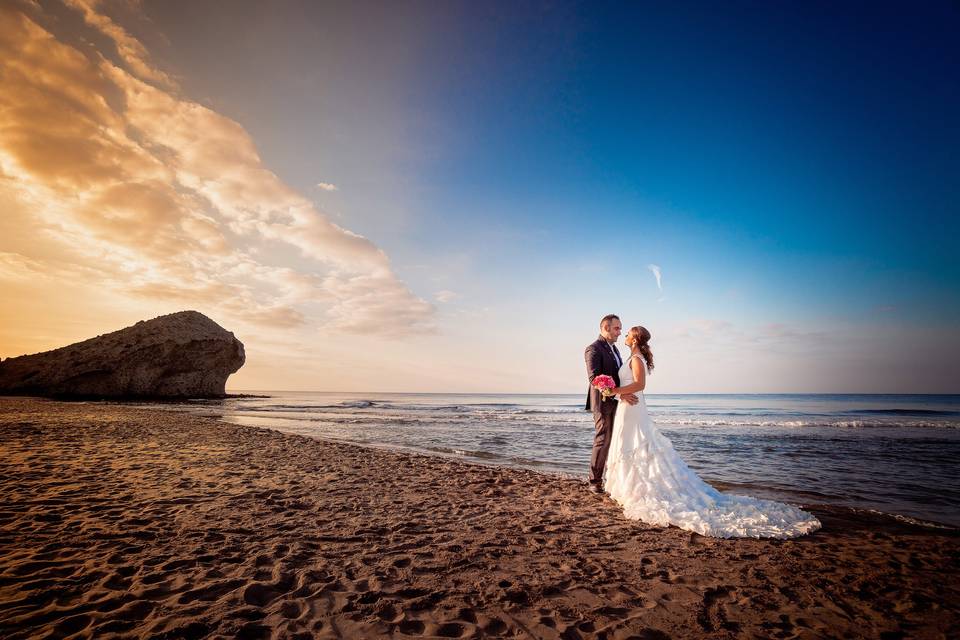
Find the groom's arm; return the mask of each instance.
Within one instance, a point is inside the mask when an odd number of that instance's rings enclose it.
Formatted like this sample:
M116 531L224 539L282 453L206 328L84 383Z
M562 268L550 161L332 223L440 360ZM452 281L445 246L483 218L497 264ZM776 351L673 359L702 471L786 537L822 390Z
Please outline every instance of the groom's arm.
M592 342L585 350L585 354L584 354L589 383L592 384L594 378L602 373L602 355L598 349L596 349L596 344Z

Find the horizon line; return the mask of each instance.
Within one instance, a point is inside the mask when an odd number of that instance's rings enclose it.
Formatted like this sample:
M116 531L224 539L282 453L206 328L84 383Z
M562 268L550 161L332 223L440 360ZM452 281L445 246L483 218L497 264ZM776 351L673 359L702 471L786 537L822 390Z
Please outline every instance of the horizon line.
M440 391L435 392L417 391L353 391L277 389L233 389L225 391L227 394L236 393L315 393L338 394L371 394L394 395L486 395L509 396L574 396L585 395L580 392L557 393L517 392L462 392ZM960 396L960 392L687 392L677 393L660 392L643 394L650 396L677 395L750 395L759 396L782 395L828 395L843 396L850 395L873 396Z

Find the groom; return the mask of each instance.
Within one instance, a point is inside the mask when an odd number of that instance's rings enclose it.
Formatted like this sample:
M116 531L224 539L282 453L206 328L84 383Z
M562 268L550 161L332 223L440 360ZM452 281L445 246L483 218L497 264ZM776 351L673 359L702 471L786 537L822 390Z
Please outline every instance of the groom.
M588 380L590 384L585 408L592 411L595 424L595 432L589 479L592 491L603 494L603 475L611 440L614 417L618 402L614 397L604 400L598 390L592 386L593 380L596 376L603 374L611 376L618 387L620 386L619 369L622 364L622 360L615 344L622 331L621 320L615 315L611 314L603 317L600 322L600 337L587 347L584 354ZM622 394L620 399L632 405L638 403L636 394Z

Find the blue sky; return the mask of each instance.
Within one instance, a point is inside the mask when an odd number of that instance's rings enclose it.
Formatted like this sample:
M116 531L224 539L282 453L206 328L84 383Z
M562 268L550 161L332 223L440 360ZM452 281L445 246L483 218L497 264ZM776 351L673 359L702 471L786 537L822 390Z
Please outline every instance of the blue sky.
M606 226L625 240L633 232L651 261L677 259L701 269L720 260L731 269L766 271L765 285L776 290L784 277L822 297L816 304L895 304L881 296L928 294L912 303L956 308L956 297L933 298L956 289L958 274L950 237L956 233L958 122L958 47L950 41L958 20L956 8L926 4L921 15L909 7L772 6L764 2L717 9L584 4L477 8L415 4L402 10L377 8L312 7L310 26L302 26L299 8L289 5L265 27L251 8L247 28L261 31L198 68L195 59L178 61L201 92L229 84L210 100L250 128L266 161L297 187L308 192L320 173L369 193L341 198L355 228L372 237L380 226L406 236L394 252L420 254L491 242L516 242L498 264L509 269L544 260L601 257L580 234ZM275 75L240 63L228 74L223 64L244 55L255 58L281 44L262 64L273 66L295 59L294 69ZM173 38L185 20L175 2L161 31ZM328 47L315 41L335 32L349 32ZM376 140L358 146L356 132L369 129ZM330 80L338 96L325 95L323 81ZM368 173L388 173L382 186Z
M663 350L661 391L959 391L960 277L955 252L960 174L960 47L956 42L960 11L951 3L834 5L830 3L630 3L403 3L232 3L229 12L204 3L146 2L138 9L107 3L101 10L143 43L153 64L178 80L173 92L236 122L249 134L265 167L336 224L368 239L387 254L395 277L434 306L432 322L439 330L362 347L367 366L377 371L377 352L391 363L376 390L505 391L566 392L580 389L581 348L596 334L595 320L612 309L628 324L646 324ZM408 382L415 367L405 360L426 352L445 354L422 364L431 368L464 367L459 379L430 378L426 389ZM49 2L46 26L66 43L80 32L75 9ZM309 322L300 340L322 352L340 338ZM265 365L238 382L269 387L277 373ZM277 251L274 260L308 273L310 262ZM284 378L286 384L308 389L324 378L312 367L309 379ZM663 269L662 292L647 267L652 262ZM319 181L337 185L336 192L317 188ZM893 367L904 379L877 372Z

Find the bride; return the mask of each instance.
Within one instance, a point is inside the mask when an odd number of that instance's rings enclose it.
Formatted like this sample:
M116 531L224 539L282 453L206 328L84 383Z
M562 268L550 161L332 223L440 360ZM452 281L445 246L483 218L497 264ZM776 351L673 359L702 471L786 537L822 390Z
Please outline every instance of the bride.
M650 333L641 325L630 329L624 341L632 353L619 370L621 386L611 390L615 394L638 393L638 404L619 403L615 415L610 448L604 478L604 485L611 498L622 506L627 517L662 526L672 525L707 536L719 537L788 538L813 532L822 526L817 518L791 505L743 496L723 494L705 482L685 464L670 442L656 427L648 414L643 393L647 374L654 369L653 355L649 347Z

